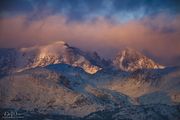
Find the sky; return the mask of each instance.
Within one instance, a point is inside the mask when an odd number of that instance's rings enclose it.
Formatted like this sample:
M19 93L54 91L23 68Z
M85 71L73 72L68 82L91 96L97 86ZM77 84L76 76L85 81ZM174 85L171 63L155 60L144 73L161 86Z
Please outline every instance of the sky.
M36 45L48 44L57 41L62 40L73 46L80 48L85 51L96 51L103 57L107 59L112 59L117 53L119 51L127 47L130 47L138 50L142 52L146 55L152 58L161 64L166 65L180 65L180 0L1 0L0 9L0 48L11 48L28 47Z

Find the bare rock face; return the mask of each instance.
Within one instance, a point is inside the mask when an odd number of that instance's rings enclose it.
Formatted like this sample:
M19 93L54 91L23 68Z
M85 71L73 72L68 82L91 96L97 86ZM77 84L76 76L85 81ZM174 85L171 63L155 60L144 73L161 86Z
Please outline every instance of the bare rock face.
M113 61L113 66L117 68L118 69L125 71L135 71L139 69L160 69L165 67L155 62L151 59L145 56L141 53L135 50L130 48L126 48L126 49L117 54L117 55Z

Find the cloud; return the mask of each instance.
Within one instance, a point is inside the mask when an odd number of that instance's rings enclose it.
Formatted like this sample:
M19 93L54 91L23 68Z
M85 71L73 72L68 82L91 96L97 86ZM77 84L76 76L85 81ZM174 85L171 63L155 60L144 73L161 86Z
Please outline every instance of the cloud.
M24 14L28 14L30 20L33 19L44 19L44 17L48 17L48 16L60 14L60 15L64 15L68 21L81 21L79 22L95 19L100 16L103 17L116 21L117 17L122 16L127 20L130 18L136 18L141 13L140 17L146 16L149 15L156 15L160 13L158 12L164 12L172 14L179 14L180 10L179 5L180 7L180 3L179 0L110 0L112 1L106 0L2 0L2 1L0 5L0 11L1 17L8 16L20 15Z
M116 10L133 11L138 9L140 8L144 8L145 12L148 13L156 13L163 10L171 11L175 12L179 12L179 7L178 7L180 4L179 0L132 0L134 1L130 0L113 0L113 5L115 10Z
M25 47L35 45L47 44L53 42L60 40L63 40L74 46L79 47L84 50L91 51L95 51L99 52L101 56L110 58L114 56L118 51L126 47L132 47L153 56L156 59L162 64L171 65L179 64L179 60L180 52L180 41L179 37L180 33L180 16L174 16L174 18L170 18L164 14L160 14L157 16L152 18L150 17L145 17L139 20L132 20L128 22L121 24L113 23L107 20L103 17L98 17L95 21L77 22L67 22L68 17L60 15L54 15L46 17L42 19L34 20L29 23L28 16L17 16L0 19L0 47Z

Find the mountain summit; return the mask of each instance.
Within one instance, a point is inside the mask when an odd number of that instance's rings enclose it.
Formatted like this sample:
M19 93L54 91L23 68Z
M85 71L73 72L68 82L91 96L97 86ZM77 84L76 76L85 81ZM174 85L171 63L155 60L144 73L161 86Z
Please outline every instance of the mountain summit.
M106 60L101 59L97 53L85 52L77 48L69 46L68 44L63 41L58 41L53 43L45 45L29 47L25 48L15 49L0 49L0 71L2 75L13 71L18 71L18 72L29 69L38 67L42 67L47 66L53 64L66 64L70 65L74 67L79 67L83 69L85 71L90 74L93 74L100 70L104 68L105 70L111 63L113 64L112 68L116 68L125 71L134 71L138 69L157 69L164 68L164 66L162 66L145 56L141 53L135 50L130 48L126 48L126 49L118 53L114 60L111 62L112 61L107 62Z
M138 69L160 69L165 67L155 62L151 59L147 57L141 53L136 50L135 50L131 48L127 48L123 50L117 54L117 55L113 61L113 66L121 70L126 71L134 71Z
M0 62L2 65L7 62L7 60L7 59L14 59L12 60L8 60L9 61L13 61L14 62L13 65L9 66L8 68L8 62L6 67L9 70L11 66L13 66L17 71L21 71L32 68L39 67L43 67L52 64L58 64L60 63L67 64L71 65L75 67L79 67L81 68L88 73L93 74L97 72L97 71L101 69L100 67L96 65L91 62L94 58L88 55L87 54L87 53L80 50L80 49L69 46L68 44L63 41L60 41L46 45L30 47L26 48L16 49L12 49L8 51L5 50L7 55L6 56L8 57L5 57L3 56ZM11 54L14 53L16 54ZM4 67L3 70L4 72Z
M22 55L29 57L32 52L36 51L36 53L35 57L32 57L31 62L26 65L28 69L28 67L29 67L33 68L39 66L46 66L52 64L56 64L63 63L68 64L73 66L82 68L83 69L88 73L93 74L97 72L97 71L101 69L100 67L95 65L92 63L91 62L88 57L84 56L86 55L86 53L77 48L71 47L66 43L63 41L59 41L54 43L42 46L33 48L27 48L19 50L24 54Z

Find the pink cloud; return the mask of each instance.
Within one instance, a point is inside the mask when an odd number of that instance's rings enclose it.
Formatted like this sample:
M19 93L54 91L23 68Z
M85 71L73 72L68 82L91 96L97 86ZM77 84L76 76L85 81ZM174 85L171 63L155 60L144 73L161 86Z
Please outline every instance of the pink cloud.
M0 20L0 47L23 47L35 45L46 44L60 40L63 40L74 46L79 47L85 50L93 51L97 51L103 56L113 56L117 51L122 49L127 46L135 48L142 51L143 50L149 51L152 55L160 59L161 63L166 64L173 64L172 60L179 56L180 56L180 41L179 37L180 33L180 16L176 16L176 18L167 20L167 15L160 15L154 19L150 18L146 18L139 20L130 21L123 24L114 24L110 22L103 18L99 18L99 19L93 22L81 22L83 23L76 22L66 23L66 17L60 16L50 16L46 18L40 20L36 20L28 22L26 16L18 16L9 18L5 18Z

